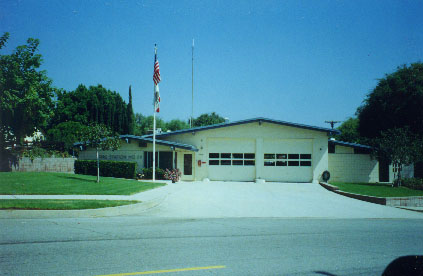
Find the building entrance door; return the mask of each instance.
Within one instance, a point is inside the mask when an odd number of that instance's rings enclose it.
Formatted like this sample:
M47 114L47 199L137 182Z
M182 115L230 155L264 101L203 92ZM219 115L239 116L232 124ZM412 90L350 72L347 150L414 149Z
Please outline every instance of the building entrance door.
M192 175L192 154L184 154L184 169L183 174L186 175Z
M379 162L379 182L389 182L389 163L385 161L381 160Z

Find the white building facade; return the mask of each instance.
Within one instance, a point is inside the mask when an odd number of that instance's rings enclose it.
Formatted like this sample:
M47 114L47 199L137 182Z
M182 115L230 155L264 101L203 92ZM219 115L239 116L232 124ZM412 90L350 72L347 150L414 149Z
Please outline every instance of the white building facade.
M157 162L156 166L162 168L180 168L182 175L181 179L186 181L193 180L248 181L254 181L258 180L284 182L318 182L323 172L328 170L328 136L337 130L310 126L262 118L253 119L195 128L156 135ZM110 160L134 161L138 163L139 170L146 167L151 167L152 152L151 135L141 136L122 135L122 146L119 151L99 153L102 160ZM93 148L80 152L80 159L95 159L95 153Z

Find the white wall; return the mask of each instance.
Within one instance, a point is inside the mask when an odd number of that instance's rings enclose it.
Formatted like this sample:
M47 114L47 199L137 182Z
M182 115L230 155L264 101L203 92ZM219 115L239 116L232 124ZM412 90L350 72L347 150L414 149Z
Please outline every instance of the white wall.
M379 182L379 168L377 160L372 160L368 154L358 154L338 153L333 154L329 154L328 163L331 176L329 182Z
M307 139L311 141L312 147L312 168L311 166L312 175L307 177L308 181L317 181L324 170L328 170L328 138L326 132L317 131L263 122L260 126L259 122L253 122L251 123L205 130L193 133L187 133L162 137L158 138L196 146L200 150L195 155L194 167L196 180L201 180L209 177L208 153L213 152L208 147L210 141L218 139L228 139L231 141L240 141L236 151L232 150L230 152L234 153L241 150L244 144L246 148L242 152L246 153L250 151L250 141L255 141L256 159L256 177L265 176L263 161L264 147L266 139ZM200 160L207 162L200 167L197 162ZM229 179L230 175L224 175L221 177ZM222 144L222 153L224 149Z
M99 160L125 161L132 162L137 162L137 171L141 172L142 168L144 168L144 151L148 151L152 152L153 147L152 143L147 143L147 147L139 147L139 141L135 140L129 140L132 141L128 144L125 140L121 140L121 146L118 150L114 151L99 151ZM87 149L79 152L79 156L78 159L83 160L96 160L96 151L92 147ZM167 146L156 144L156 152L163 151L171 151L170 146Z

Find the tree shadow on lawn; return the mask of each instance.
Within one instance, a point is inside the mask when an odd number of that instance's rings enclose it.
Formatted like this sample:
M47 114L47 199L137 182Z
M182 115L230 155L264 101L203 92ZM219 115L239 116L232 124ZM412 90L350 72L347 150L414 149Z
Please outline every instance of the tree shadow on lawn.
M56 176L56 177L61 178L73 180L76 180L84 182L91 182L95 183L97 182L96 179L88 179L82 178L75 176L70 175L68 176L58 175L60 176Z

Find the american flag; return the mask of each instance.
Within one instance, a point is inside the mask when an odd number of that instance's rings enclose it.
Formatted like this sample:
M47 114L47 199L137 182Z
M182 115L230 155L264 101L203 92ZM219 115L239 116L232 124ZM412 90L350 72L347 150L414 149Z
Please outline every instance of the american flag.
M160 111L159 102L160 104L160 99L159 88L158 84L161 80L159 67L159 63L157 59L157 51L155 54L154 71L153 75L154 87L154 107L156 112L158 112Z
M154 69L153 80L156 86L161 80L160 76L159 63L157 59L157 55L156 53L155 58Z

